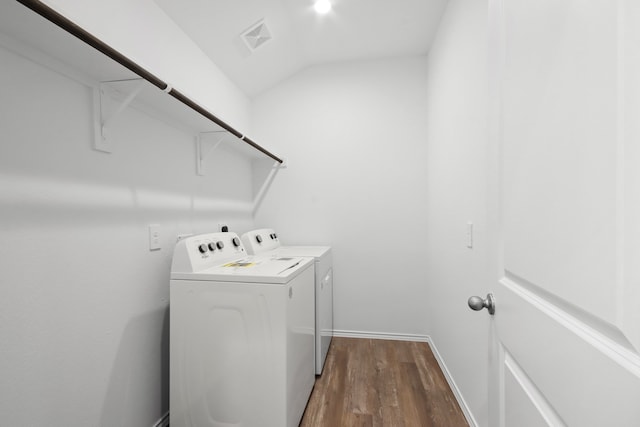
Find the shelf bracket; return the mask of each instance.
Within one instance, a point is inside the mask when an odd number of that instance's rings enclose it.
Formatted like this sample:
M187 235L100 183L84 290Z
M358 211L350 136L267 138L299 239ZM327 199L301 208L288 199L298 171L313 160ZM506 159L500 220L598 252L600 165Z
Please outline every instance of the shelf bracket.
M108 153L112 153L112 147L110 142L107 137L107 131L108 127L133 101L145 86L145 79L132 79L100 82L99 86L93 89L94 119L94 149L100 151ZM107 96L107 90L111 89L114 83L127 82L134 82L138 82L124 99L120 103L114 111L107 115L107 100L112 98Z
M229 133L225 131L213 131L211 132L203 132L199 133L196 137L196 159L197 175L204 176L204 167L203 163L207 156L218 148L218 147L224 140L225 136ZM204 141L206 135L211 135L215 137L215 141L209 147L205 147L205 144L211 141Z

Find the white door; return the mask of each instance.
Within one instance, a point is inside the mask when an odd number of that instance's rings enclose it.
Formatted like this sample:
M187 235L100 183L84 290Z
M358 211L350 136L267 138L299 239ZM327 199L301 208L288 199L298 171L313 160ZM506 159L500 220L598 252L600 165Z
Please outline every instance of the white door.
M491 97L494 101L490 110L493 172L491 213L495 237L496 281L490 286L497 303L491 333L493 347L490 370L491 426L640 426L640 196L640 1L632 0L489 0Z

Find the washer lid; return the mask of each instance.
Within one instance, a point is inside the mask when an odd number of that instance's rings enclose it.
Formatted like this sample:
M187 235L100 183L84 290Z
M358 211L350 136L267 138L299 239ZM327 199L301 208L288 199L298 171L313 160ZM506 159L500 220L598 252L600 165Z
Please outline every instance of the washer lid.
M275 284L282 284L288 282L306 269L313 265L314 259L310 257L286 257L282 256L278 257L268 256L249 256L224 263L220 265L197 272L191 273L172 273L171 279L193 280L224 281Z

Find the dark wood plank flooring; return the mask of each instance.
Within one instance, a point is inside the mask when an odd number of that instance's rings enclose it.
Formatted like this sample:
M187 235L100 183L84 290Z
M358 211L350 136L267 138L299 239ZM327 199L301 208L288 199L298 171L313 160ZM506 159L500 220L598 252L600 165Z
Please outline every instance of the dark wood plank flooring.
M419 342L361 339L334 337L327 358L322 376L317 377L315 386L299 427L468 427L467 422L428 344Z

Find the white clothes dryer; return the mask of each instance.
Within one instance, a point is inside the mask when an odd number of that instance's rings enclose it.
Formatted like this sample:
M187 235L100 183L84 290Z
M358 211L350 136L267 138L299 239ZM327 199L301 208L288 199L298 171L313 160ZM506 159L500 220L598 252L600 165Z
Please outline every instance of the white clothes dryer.
M189 237L177 243L173 259L170 284L170 426L175 427L295 427L299 424L314 384L314 290L313 259L300 257L248 256L236 233L224 232Z
M276 257L301 256L314 258L315 272L315 337L316 341L315 348L315 375L321 375L333 334L333 283L332 252L330 246L282 246L278 236L273 229L256 229L243 234L242 241L248 253L258 255L268 254Z

